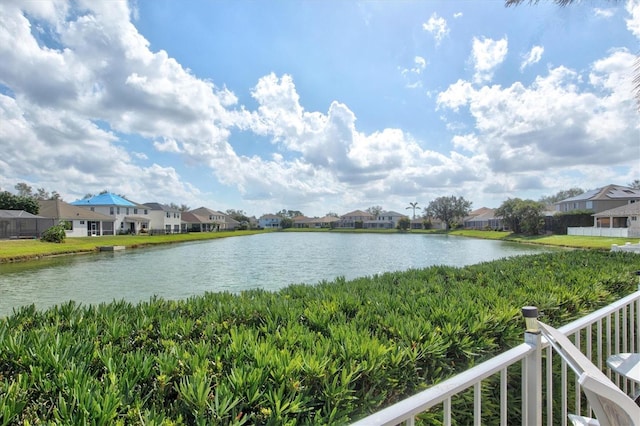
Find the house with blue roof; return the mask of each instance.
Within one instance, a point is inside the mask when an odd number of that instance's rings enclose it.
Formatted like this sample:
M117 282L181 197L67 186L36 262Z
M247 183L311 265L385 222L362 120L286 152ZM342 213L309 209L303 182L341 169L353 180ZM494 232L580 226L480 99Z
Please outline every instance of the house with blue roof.
M149 207L144 205L138 204L128 200L121 196L107 192L88 198L75 201L69 204L95 212L110 216L114 218L114 233L119 234L124 234L128 233L135 234L148 230L150 220Z

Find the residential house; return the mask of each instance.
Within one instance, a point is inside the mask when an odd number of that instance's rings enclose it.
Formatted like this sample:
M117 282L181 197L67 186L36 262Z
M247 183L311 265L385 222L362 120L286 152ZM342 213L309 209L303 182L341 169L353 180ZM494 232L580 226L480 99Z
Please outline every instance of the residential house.
M496 217L495 213L495 209L484 207L482 207L471 212L468 216L463 219L463 226L465 229L486 230L504 230L503 222L501 217Z
M375 219L373 215L367 212L360 210L356 210L340 216L340 219L337 223L337 227L342 228L361 228L364 226L364 222L371 221Z
M59 199L52 200L39 200L39 215L45 217L53 219L56 224L61 223L65 223L66 237L82 237L91 236L114 235L115 224L115 218L98 212L85 209L65 202Z
M228 219L232 219L222 212L216 211L205 207L201 207L196 209L190 210L189 212L203 219L204 219L204 223L208 225L202 232L217 230L228 230Z
M258 220L258 227L265 229L276 229L281 228L282 217L272 214L266 214L261 216Z
M0 239L17 238L39 238L44 232L55 224L53 219L31 214L23 210L0 210Z
M625 237L640 237L640 202L628 204L619 207L594 214L594 227L599 228L627 228Z
M598 213L628 204L636 202L640 202L640 190L618 185L609 185L604 187L588 191L584 193L561 201L555 204L556 211L563 212L569 212L575 210L589 210Z
M148 229L150 220L149 209L147 206L135 203L113 193L106 192L89 198L75 201L70 204L92 211L114 217L115 233L128 233L135 234Z
M144 203L148 208L150 220L149 225L149 233L163 233L167 234L174 233L181 233L181 211L177 208L164 204L154 202Z
M181 228L182 232L208 232L213 231L217 229L217 224L214 220L209 220L208 217L203 217L192 213L187 211L188 212L182 212L181 217Z
M399 220L403 218L408 218L408 216L403 214L398 213L393 211L381 211L376 217L371 220L367 220L363 221L363 228L372 229L393 229L397 228Z
M339 221L340 219L334 216L325 216L321 218L313 217L315 218L309 218L305 216L298 216L293 218L293 227L298 228L331 228L333 224Z

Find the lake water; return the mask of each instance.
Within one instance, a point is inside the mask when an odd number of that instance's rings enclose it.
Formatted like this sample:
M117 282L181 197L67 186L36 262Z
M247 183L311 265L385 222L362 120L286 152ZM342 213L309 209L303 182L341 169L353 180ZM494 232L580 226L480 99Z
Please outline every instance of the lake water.
M537 253L550 250L542 247L496 241L438 235L413 234L297 233L271 233L127 250L119 252L72 256L11 264L0 264L0 317L11 314L13 308L34 303L40 309L71 300L85 304L94 304L122 299L133 302L149 300L154 295L167 299L180 299L208 292L230 291L234 293L249 289L276 290L291 284L315 284L324 280L330 281L340 276L350 279L387 272L439 265L463 266L512 256Z

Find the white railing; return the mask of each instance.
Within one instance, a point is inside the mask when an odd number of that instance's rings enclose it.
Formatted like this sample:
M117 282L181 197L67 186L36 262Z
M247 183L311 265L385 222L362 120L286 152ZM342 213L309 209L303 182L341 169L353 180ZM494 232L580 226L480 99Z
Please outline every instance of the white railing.
M525 342L510 350L376 413L356 422L351 426L398 425L414 425L417 418L425 413L442 413L442 425L449 426L454 421L461 423L455 411L456 400L466 397L473 402L473 425L491 424L512 425L515 418L523 425L567 425L567 413L590 415L590 408L583 404L576 378L563 361L558 359L545 339L537 339L525 332ZM558 329L573 341L593 363L603 369L627 394L632 391L633 384L611 372L606 366L606 359L613 354L623 352L640 352L640 290L606 307ZM522 377L522 385L519 392L508 392L508 380L511 374ZM499 405L497 418L483 417L482 404ZM487 392L487 381L497 386L495 392ZM466 411L470 409L463 403L459 405ZM554 368L555 362L559 362L559 367Z
M567 227L567 235L584 236L618 237L625 238L630 237L629 232L629 228L620 228L598 227Z

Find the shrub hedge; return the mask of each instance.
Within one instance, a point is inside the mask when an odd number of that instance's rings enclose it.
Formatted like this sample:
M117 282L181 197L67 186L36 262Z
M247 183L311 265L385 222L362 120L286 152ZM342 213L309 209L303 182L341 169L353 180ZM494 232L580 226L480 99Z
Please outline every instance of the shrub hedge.
M568 251L504 259L460 268L440 266L379 275L348 281L341 279L312 286L293 285L277 292L254 290L239 294L213 293L180 301L154 299L137 305L121 301L93 306L80 306L72 302L43 311L27 306L0 320L0 425L55 423L62 424L346 424L423 389L522 342L523 326L519 308L536 304L544 313L546 323L560 325L606 305L638 288L633 271L640 269L640 255L615 252ZM437 409L422 416L425 424L439 424ZM471 397L454 402L472 412ZM486 404L483 413L499 409ZM519 378L514 376L512 387L519 387ZM493 392L489 382L482 391Z

